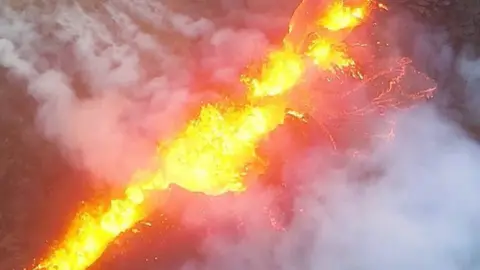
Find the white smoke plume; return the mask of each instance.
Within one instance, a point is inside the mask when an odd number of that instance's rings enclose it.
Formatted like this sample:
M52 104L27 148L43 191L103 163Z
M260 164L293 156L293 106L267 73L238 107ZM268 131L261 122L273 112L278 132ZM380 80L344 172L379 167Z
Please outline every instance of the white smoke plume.
M203 70L202 79L220 82L237 82L239 69L254 58L261 57L269 42L262 32L253 28L231 27L226 24L215 25L213 16L209 19L202 16L193 17L171 10L163 1L130 1L2 1L0 11L0 64L10 80L24 86L28 92L38 103L37 123L39 128L47 138L56 142L68 158L78 166L114 183L125 183L134 170L147 165L158 141L180 128L190 117L185 108L194 107L220 95L208 89L195 90L199 80L195 70ZM228 94L229 89L222 89Z
M71 162L113 182L125 183L133 170L147 165L157 142L175 132L190 117L186 107L195 107L201 102L234 93L239 70L253 58L261 57L269 44L268 34L284 27L295 1L223 1L213 13L190 16L195 7L188 11L182 9L180 1L126 0L89 2L45 1L25 1L21 3L3 0L0 5L0 65L10 80L25 86L28 92L38 103L37 126L47 138L56 142ZM457 124L445 117L431 104L425 104L389 116L396 123L394 140L375 140L362 159L352 159L335 166L321 150L313 149L286 168L283 176L287 182L302 184L294 200L294 213L291 225L285 229L273 230L271 224L265 224L265 212L257 207L278 199L276 193L266 193L262 190L252 190L241 199L224 203L247 217L243 225L244 235L239 238L225 238L224 234L208 236L201 250L205 257L202 262L192 261L185 265L184 269L320 269L339 270L414 269L437 270L478 269L477 252L480 243L476 232L480 216L480 200L477 194L480 187L480 170L476 164L480 157L479 145ZM476 86L479 76L476 60L458 61L457 69L468 81L467 94L470 121L475 122L478 116ZM427 68L434 66L441 74L449 73L453 55L442 39L439 53L426 60ZM196 91L198 71L204 76L215 83L231 83L232 89ZM439 40L423 35L417 48L420 55L430 51ZM194 224L205 221L193 208L186 215L184 222ZM207 223L213 222L230 212L217 205Z

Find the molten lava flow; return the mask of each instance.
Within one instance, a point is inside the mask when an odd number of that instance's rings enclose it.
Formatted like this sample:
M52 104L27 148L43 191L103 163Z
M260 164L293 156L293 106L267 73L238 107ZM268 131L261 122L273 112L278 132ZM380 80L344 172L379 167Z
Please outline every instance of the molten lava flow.
M339 45L335 46L336 45L330 43L325 40L319 39L315 39L309 46L306 55L311 58L316 66L323 67L323 69L332 71L336 68L346 68L355 66L355 61L348 56L344 47Z
M85 209L85 211L78 215L66 238L61 247L55 250L50 258L38 265L35 269L45 269L66 270L85 269L93 263L100 256L110 243L121 233L132 227L136 223L143 218L145 214L139 206L144 201L143 194L132 193L127 195L124 199L111 201L108 211L102 213L100 209Z
M356 1L356 6L346 5L343 0L335 0L328 5L317 3L313 1L303 1L296 10L289 25L289 31L283 42L283 47L279 50L270 53L256 75L254 68L251 74L242 77L243 82L251 89L251 99L266 97L277 96L285 93L298 83L308 66L304 57L310 58L315 66L325 71L349 70L350 75L361 78L361 74L356 68L356 63L348 54L344 40L351 30L360 24L370 12L374 2L367 0Z
M292 87L297 84L305 71L306 66L302 56L293 51L288 48L284 48L284 49L270 53L257 74L248 75L242 76L242 80L251 90L249 94L251 99L256 99L266 97L278 96L286 93Z
M345 1L337 1L330 5L326 16L320 19L317 23L320 27L323 27L331 31L337 31L347 29L351 29L359 25L363 20L369 11L369 6L373 2L369 1L361 1L354 6L352 5L346 6L343 2Z
M318 38L324 39L331 43L342 43L351 30L362 23L374 7L384 7L371 0L333 0L331 1L315 0L313 1L304 1L298 6L293 15L289 27L289 32L285 38L284 42L298 51L305 51L305 45L308 45L309 37L312 33L316 33Z
M267 133L271 131L283 121L284 106L275 104L263 106L227 107L223 109L210 105L203 108L198 119L192 121L178 138L166 144L160 150L163 160L162 168L157 172L152 173L126 190L126 197L121 200L113 200L108 210L102 214L96 215L87 212L80 214L62 246L53 253L51 257L36 268L43 269L74 270L85 269L98 259L107 247L117 236L145 217L145 212L142 206L149 191L165 189L171 184L175 184L187 190L194 192L200 192L210 195L217 195L229 192L236 192L243 191L245 187L242 182L244 176L247 172L247 165L254 163L256 159L255 150L257 144Z
M285 94L299 82L307 67L306 57L313 59L314 64L323 69L331 70L354 65L354 61L350 59L342 47L344 35L330 35L328 31L339 31L352 28L360 23L370 2L365 0L361 6L353 8L344 5L343 1L335 0L332 5L317 14L313 21L306 22L296 13L282 48L269 54L260 69L256 72L242 77L249 90L249 104L239 105L207 105L202 108L198 118L190 122L178 137L162 144L158 151L160 163L158 171L144 173L126 190L124 198L112 201L107 209L87 210L78 215L65 240L54 252L51 256L38 265L35 269L80 270L85 269L95 262L114 239L144 218L147 213L144 203L151 191L163 190L174 184L193 192L200 192L210 195L217 195L229 192L239 192L245 189L244 178L252 166L259 164L255 152L258 142L283 122L287 110ZM310 31L305 35L295 35L299 31ZM300 24L304 24L305 29L297 29ZM308 39L311 33L315 35L313 40ZM306 44L306 50L299 49Z
M179 138L167 145L165 151L162 151L163 163L163 170L166 179L174 179L173 183L189 191L205 193L209 195L218 195L233 191L243 191L245 187L242 181L250 165L255 165L256 157L255 151L258 143L266 135L283 122L285 107L281 103L272 105L233 107L227 107L223 109L210 105L203 108L198 119L193 121Z

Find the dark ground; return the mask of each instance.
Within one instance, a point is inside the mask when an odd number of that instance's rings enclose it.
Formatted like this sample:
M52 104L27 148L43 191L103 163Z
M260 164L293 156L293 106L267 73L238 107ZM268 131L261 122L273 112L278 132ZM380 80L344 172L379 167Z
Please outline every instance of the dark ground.
M90 198L94 192L88 185L89 174L73 168L64 160L56 147L43 139L34 126L35 102L14 85L8 83L4 73L0 73L0 225L0 270L20 269L31 263L32 258L37 257L46 246L45 241L59 237L59 232L67 225L81 200ZM406 8L416 16L430 23L444 25L452 36L452 42L457 45L466 42L480 43L480 2L475 0L389 0L392 10L399 8ZM166 248L170 250L168 258L172 261L179 261L178 254L174 249L183 241L189 241L189 246L195 246L191 244L192 236L171 233L179 229L174 226L161 225L162 229L156 228L150 229L153 236L162 237L163 241L153 241L149 239L131 240L134 246L124 250L130 257L137 257L135 270L150 269L155 263L155 254L144 254L135 256L135 245L156 243L159 249ZM96 269L133 269L119 266L112 251ZM197 6L207 5L209 1L196 2ZM193 248L186 257L196 252ZM167 234L171 239L164 239ZM177 242L173 247L170 243ZM130 241L128 236L124 241Z

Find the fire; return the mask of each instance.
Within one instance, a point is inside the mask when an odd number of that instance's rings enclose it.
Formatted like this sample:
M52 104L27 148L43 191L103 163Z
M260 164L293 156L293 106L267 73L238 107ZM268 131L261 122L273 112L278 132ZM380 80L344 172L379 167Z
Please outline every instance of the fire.
M130 228L144 217L144 213L139 206L144 200L142 195L132 194L121 200L115 200L111 201L110 208L102 214L98 213L98 209L85 209L85 211L78 215L61 248L55 250L51 257L37 266L36 269L47 269L66 270L85 269L98 259L103 252L112 241L121 233Z
M230 192L240 192L246 189L244 178L261 162L256 155L256 148L260 140L282 123L287 109L285 96L301 79L307 67L306 59L310 57L319 68L331 70L335 67L345 67L355 65L342 47L342 39L325 38L324 32L318 30L318 22L323 28L333 31L351 28L359 24L365 15L368 1L361 7L354 8L346 7L342 1L336 0L326 12L318 13L314 21L306 24L317 27L310 32L316 34L313 41L307 39L308 34L299 39L294 39L292 35L297 30L292 26L299 25L298 16L294 15L290 27L291 31L285 39L282 48L270 53L256 74L246 75L241 78L249 90L249 104L208 104L202 108L197 119L192 120L175 139L162 143L158 150L159 167L157 171L140 173L126 191L124 198L111 201L107 209L87 209L78 215L66 238L49 257L38 265L35 269L84 270L95 262L114 239L144 218L147 213L145 202L151 192L166 189L173 184L193 192L200 192L210 195L218 195ZM302 45L307 45L307 49L302 51Z
M362 2L361 5L355 7L349 6L345 6L343 1L335 1L329 8L326 16L320 19L317 23L318 25L327 29L331 31L336 31L353 28L357 26L362 22L366 15L369 10L370 1Z
M259 74L242 76L242 81L250 88L252 97L257 98L280 95L285 93L298 83L307 68L305 57L310 58L317 67L323 70L334 71L347 68L355 69L355 61L349 57L343 40L346 36L344 31L349 31L360 24L370 11L372 2L368 0L361 1L357 6L347 6L343 0L336 0L325 8L307 6L308 1L302 2L296 10L289 25L289 32L283 42L283 48L270 53L261 67ZM315 15L312 19L308 17L311 13ZM313 13L309 8L314 8Z
M308 56L312 59L315 65L320 67L326 70L332 70L336 68L346 68L355 66L355 61L347 56L346 49L341 46L335 46L325 40L317 39L311 43L306 54Z
M289 25L289 32L285 38L284 42L292 46L298 50L304 49L302 43L308 40L308 36L313 33L317 33L322 38L334 43L342 42L352 29L360 25L369 14L374 7L387 8L382 4L376 4L371 0L333 0L329 2L319 3L316 1L302 1L295 11Z
M210 104L203 108L198 119L193 121L177 139L167 146L166 150L162 151L164 175L166 179L175 179L174 184L193 192L200 192L210 195L218 195L228 192L245 190L243 179L248 172L248 168L257 161L255 152L258 142L267 134L283 122L285 107L280 104L258 106L228 107L223 110Z
M262 66L260 73L258 77L244 76L242 78L243 82L251 89L250 94L252 98L258 98L270 96L275 96L284 94L296 84L300 79L305 70L306 66L302 56L287 47L283 50L275 51L269 54L266 61Z
M344 40L351 30L361 24L375 6L371 0L359 0L352 4L347 5L344 0L335 0L328 4L320 4L316 3L312 6L312 2L304 1L299 5L292 17L289 27L289 31L284 40L284 47L289 48L300 55L310 58L319 69L334 72L338 70L347 70L356 77L362 78L361 72L357 69L355 61L348 55L347 48ZM386 8L384 5L379 4L375 5L380 8ZM301 67L305 70L305 65Z
M243 178L248 171L246 165L253 164L256 160L255 149L258 141L282 122L284 107L276 105L235 107L228 107L224 109L211 105L203 108L198 119L192 121L178 138L162 147L159 151L163 159L160 171L139 175L143 179L130 187L126 190L124 199L112 201L108 210L100 215L88 214L94 211L85 211L78 216L62 247L56 250L48 260L40 264L37 269L76 270L85 269L98 259L109 244L119 235L130 228L145 217L146 212L143 205L149 191L167 189L171 183L193 192L200 192L210 195L219 195L228 192L239 192L244 190Z

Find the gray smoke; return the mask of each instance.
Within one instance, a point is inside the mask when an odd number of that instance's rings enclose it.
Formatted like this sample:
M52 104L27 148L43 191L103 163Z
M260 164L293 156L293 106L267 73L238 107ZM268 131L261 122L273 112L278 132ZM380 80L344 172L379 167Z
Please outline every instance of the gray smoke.
M184 108L196 108L201 103L219 97L218 89L208 89L194 90L198 79L192 66L197 65L197 70L205 70L214 74L207 74L213 82L238 82L238 71L248 62L261 56L268 45L268 40L261 32L252 28L231 28L227 23L215 25L213 21L203 16L191 17L192 10L175 12L160 1L50 1L22 2L2 1L0 12L0 63L8 79L24 86L38 104L37 124L42 133L49 139L55 141L68 159L78 166L114 183L125 183L132 172L141 167L148 166L157 142L181 128L190 117L190 113Z

